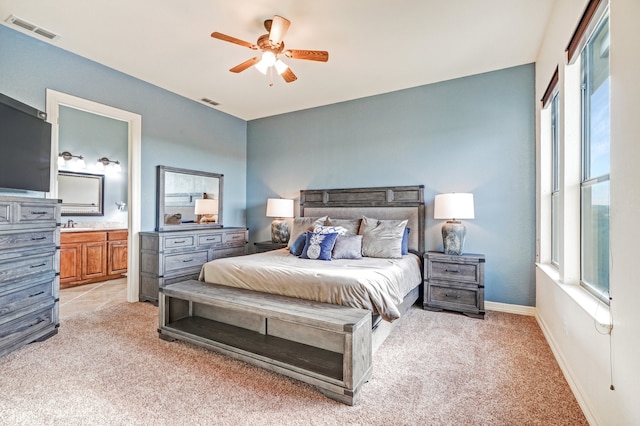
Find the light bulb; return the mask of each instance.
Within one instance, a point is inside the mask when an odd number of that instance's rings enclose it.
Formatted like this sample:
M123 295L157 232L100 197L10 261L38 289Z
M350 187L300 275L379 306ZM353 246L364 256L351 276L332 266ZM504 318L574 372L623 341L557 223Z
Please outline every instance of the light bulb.
M268 67L265 63L264 60L262 60L253 66L263 74L267 75L266 74Z
M281 75L288 67L282 60L278 59L275 63L275 67L278 74Z
M267 68L274 65L276 61L276 57L274 53L270 51L267 51L263 53L261 61L262 63L263 61Z

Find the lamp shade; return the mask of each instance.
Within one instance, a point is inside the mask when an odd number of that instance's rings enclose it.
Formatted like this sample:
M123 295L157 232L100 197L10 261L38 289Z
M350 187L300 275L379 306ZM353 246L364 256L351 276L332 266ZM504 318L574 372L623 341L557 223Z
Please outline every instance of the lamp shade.
M434 219L474 219L474 207L473 194L469 193L448 193L446 194L440 194L435 196L434 215Z
M218 200L214 199L195 199L195 215L213 215L218 213Z
M278 217L282 218L286 217L289 218L294 216L294 209L293 200L289 199L281 199L269 198L267 202L266 217Z

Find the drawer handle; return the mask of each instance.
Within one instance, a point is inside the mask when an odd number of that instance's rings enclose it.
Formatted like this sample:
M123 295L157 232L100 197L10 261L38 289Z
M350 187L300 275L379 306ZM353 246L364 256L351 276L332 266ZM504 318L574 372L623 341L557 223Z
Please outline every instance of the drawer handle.
M460 298L460 295L459 294L455 294L445 293L445 297L449 298L453 298L458 299Z
M188 263L194 261L194 259L193 258L186 260L182 260L183 263Z
M31 211L30 214L35 215L43 215L47 213L48 212L37 212Z
M181 243L185 243L187 241L185 240L178 240L174 241L174 243L181 244Z
M47 238L43 236L44 237L32 237L31 240L34 241L43 240Z
M46 263L40 263L42 264L35 265L31 265L30 268L38 268L44 266L46 266Z
M460 272L459 270L455 270L445 269L445 272L455 273L459 273Z
M214 238L207 238L206 241L216 241L216 239Z
M29 295L29 297L33 297L46 293L43 291L39 291L41 292L38 292L34 294Z

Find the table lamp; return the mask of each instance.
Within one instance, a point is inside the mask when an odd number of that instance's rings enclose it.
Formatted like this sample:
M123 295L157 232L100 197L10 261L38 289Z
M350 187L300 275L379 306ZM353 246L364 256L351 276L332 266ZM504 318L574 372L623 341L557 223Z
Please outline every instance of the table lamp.
M215 223L217 219L213 216L218 214L218 200L214 199L205 198L201 199L195 199L195 213L198 217L197 219L197 223Z
M440 194L435 196L434 211L434 219L447 219L442 228L443 245L445 254L452 255L460 255L463 249L466 230L460 219L474 219L474 207L473 194L469 193L448 193L446 194Z
M287 222L282 218L289 218L293 217L294 209L293 200L287 199L281 199L269 198L267 202L266 216L276 218L272 221L271 228L272 243L287 243L289 239L290 235Z

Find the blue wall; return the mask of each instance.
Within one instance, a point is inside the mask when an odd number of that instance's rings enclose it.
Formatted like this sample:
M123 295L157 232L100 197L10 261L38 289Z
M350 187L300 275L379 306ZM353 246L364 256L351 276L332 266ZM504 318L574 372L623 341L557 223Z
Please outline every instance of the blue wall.
M142 205L141 230L154 230L155 224L156 165L165 165L225 174L224 209L225 226L245 226L246 176L246 122L89 60L0 25L0 93L45 111L45 92L47 88L142 115L142 167L141 174Z
M476 219L464 221L468 229L465 251L486 254L485 289L486 300L530 306L535 306L534 260L535 244L535 126L534 65L530 64L512 68L327 106L252 121L248 123L247 146L247 219L253 241L270 239L270 219L264 216L267 197L299 198L299 190L329 188L424 184L427 207L426 246L428 250L442 250L441 221L433 220L433 199L436 194L447 192L474 192Z

